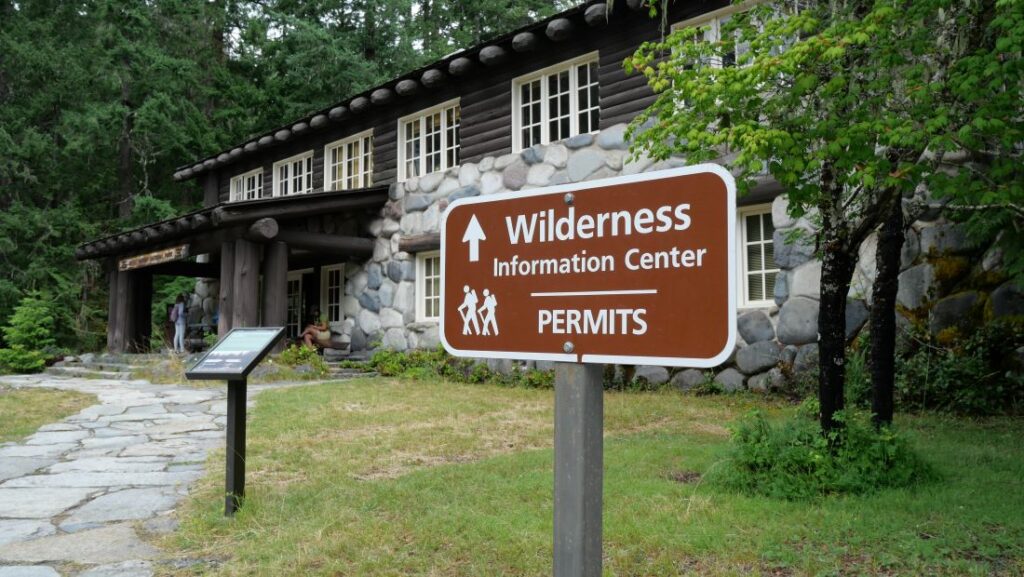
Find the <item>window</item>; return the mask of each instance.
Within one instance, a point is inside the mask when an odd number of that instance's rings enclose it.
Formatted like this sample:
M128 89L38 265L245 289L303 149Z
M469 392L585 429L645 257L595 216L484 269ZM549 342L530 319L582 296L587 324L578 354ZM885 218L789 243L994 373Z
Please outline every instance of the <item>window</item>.
M417 321L434 321L439 320L441 312L440 308L441 278L441 262L439 251L417 254Z
M325 146L325 190L347 190L363 188L372 185L372 131L368 131Z
M321 314L325 314L329 323L340 322L344 320L342 301L344 293L344 264L338 264L321 267Z
M398 123L399 141L399 179L403 180L415 176L421 176L453 167L459 165L460 134L460 108L458 100L453 100L414 115L400 119Z
M517 79L513 82L513 150L518 151L536 144L546 144L573 136L598 130L599 116L599 90L597 69L598 65L597 53L593 53Z
M263 176L263 171L261 167L237 176L233 177L230 182L230 201L239 201L252 200L260 198L262 194Z
M287 303L287 307L286 324L288 337L295 338L303 331L302 319L303 303L302 271L288 272L286 297Z
M313 151L307 152L273 164L274 184L273 196L277 197L308 193L312 191L312 171Z
M774 230L771 213L771 205L739 208L740 260L741 267L740 282L744 285L740 288L741 306L768 306L774 304L774 295L775 281L779 270L775 264L773 238Z

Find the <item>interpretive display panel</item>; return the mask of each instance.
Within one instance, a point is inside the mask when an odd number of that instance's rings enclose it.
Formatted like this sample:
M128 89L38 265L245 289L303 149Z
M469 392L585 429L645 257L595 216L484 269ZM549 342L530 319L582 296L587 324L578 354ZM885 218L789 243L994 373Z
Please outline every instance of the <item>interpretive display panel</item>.
M284 327L255 327L251 328L237 328L232 330L206 353L195 365L186 372L186 377L191 380L235 380L244 379L284 334Z

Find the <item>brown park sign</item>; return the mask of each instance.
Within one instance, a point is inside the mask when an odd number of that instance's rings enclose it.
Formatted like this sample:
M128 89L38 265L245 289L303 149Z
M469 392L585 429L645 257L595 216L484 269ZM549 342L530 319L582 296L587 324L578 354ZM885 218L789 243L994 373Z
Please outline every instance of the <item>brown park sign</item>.
M710 367L723 363L735 344L735 183L723 167L708 164L596 181L462 199L449 206L442 221L441 340L448 351L457 356L593 363L647 364L669 366Z

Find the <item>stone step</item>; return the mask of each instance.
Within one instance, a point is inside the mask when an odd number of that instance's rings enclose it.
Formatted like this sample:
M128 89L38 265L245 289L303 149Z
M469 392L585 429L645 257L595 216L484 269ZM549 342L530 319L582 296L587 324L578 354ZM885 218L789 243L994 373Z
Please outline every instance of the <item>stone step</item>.
M328 369L331 376L359 376L371 374L377 374L373 371L368 369L331 367L329 365Z
M127 371L115 371L95 370L81 367L59 366L51 366L44 371L50 375L81 378L108 379L119 380L127 380L131 379L131 372Z

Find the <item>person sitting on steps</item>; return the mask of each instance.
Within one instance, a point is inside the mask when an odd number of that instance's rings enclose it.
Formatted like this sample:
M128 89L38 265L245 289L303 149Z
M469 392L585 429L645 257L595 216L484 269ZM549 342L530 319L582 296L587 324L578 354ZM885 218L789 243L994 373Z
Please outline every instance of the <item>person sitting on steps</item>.
M325 315L320 315L318 311L314 311L313 319L314 318L319 320L306 326L300 337L305 345L312 348L325 348L329 347L331 338L331 332Z

